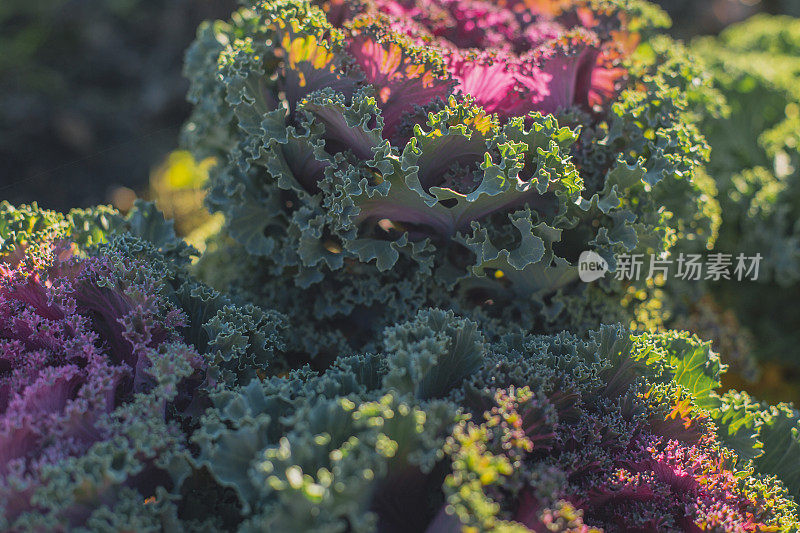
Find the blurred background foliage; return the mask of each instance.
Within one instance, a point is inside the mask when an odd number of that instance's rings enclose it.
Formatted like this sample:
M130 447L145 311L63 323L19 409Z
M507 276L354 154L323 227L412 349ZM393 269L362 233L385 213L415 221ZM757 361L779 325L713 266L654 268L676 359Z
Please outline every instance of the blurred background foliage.
M710 288L710 297L721 307L734 314L741 326L736 329L751 333L751 352L760 363L761 377L752 387L762 398L800 399L800 367L797 350L800 344L800 246L800 18L759 14L726 29L718 37L700 37L692 40L691 49L712 71L715 86L727 99L730 113L724 117L707 116L701 125L709 143L713 147L708 172L714 177L723 216L716 248L720 251L763 255L763 261L758 283L721 282ZM796 11L800 11L800 3L794 3Z
M690 39L699 35L717 34L729 25L742 21L758 13L791 15L796 17L800 16L800 3L796 0L655 0L669 14L674 22L671 32L674 36L685 39Z
M227 17L237 0L3 0L0 5L0 199L17 204L35 202L60 211L107 202L126 212L137 197L153 199L169 218L175 218L177 231L201 250L223 223L203 209L203 188L214 160L197 161L178 147L178 133L190 110L185 98L187 83L181 75L183 56L201 20ZM690 296L685 313L660 325L690 330L712 341L734 371L727 374L728 385L743 388L768 401L800 400L800 361L794 360L800 341L800 143L800 21L800 0L659 0L674 22L671 33L686 42L689 50L704 61L731 111L728 115L711 113L701 123L713 150L708 175L716 181L723 218L716 250L727 252L761 252L770 265L759 284L718 284ZM652 315L659 315L659 297L650 299Z
M236 4L234 0L3 0L0 4L0 150L0 198L16 203L38 201L42 206L60 210L109 202L128 207L135 195L146 192L150 172L177 146L178 132L190 109L184 99L188 84L181 75L183 55L202 20L227 16Z

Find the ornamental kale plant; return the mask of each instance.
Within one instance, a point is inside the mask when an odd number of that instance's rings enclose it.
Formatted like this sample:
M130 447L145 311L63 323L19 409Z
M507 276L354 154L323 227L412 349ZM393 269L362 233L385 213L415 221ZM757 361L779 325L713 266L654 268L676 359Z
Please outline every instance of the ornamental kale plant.
M520 325L542 331L569 329L582 332L604 321L629 320L619 303L625 288L610 280L588 286L578 281L577 259L582 251L595 251L615 270L615 252L665 252L678 240L701 247L712 239L716 222L713 196L699 172L708 148L691 121L682 61L649 61L631 53L666 17L654 7L638 2L594 2L370 1L310 3L302 0L264 2L236 12L230 21L204 25L186 59L195 111L185 130L185 141L199 159L214 155L220 162L211 179L208 206L226 215L226 229L211 246L204 275L211 283L288 314L303 333L292 339L298 351L329 360L338 353L375 345L383 327L406 317L408 309L436 305L477 318L490 336Z
M265 370L280 345L281 317L277 314L235 306L229 299L190 279L185 272L186 245L177 240L171 228L150 206L141 205L125 219L111 210L75 211L66 217L34 207L15 208L3 203L0 217L3 234L0 276L0 527L4 530L67 530L84 526L91 530L146 530L169 529L176 510L165 495L179 476L187 454L185 430L209 403L204 392L221 383L235 384ZM69 237L89 239L91 235L108 243L84 248ZM119 233L108 229L116 225L127 230Z
M582 340L570 334L547 336L511 335L496 343L487 343L476 324L440 310L426 310L410 321L386 329L380 354L342 357L325 374L303 369L282 378L250 382L246 387L218 394L194 438L201 452L195 461L216 483L234 490L236 513L223 513L214 501L198 507L233 518L241 531L460 531L464 528L477 531L788 531L796 528L796 505L778 480L753 472L753 466L725 447L716 435L710 407L720 399L711 390L720 370L719 361L707 345L685 334L633 335L620 327L604 327Z
M434 308L385 329L376 353L344 354L323 372L304 366L285 342L287 320L279 314L249 305L242 306L191 279L187 272L187 249L153 208L141 204L128 218L100 210L123 229L100 232L97 211L64 217L34 208L6 209L2 216L16 243L38 242L52 254L2 264L2 415L4 446L2 525L7 530L87 530L334 531L454 531L468 526L480 530L586 531L630 528L647 531L793 531L798 526L793 495L800 491L800 471L792 467L800 453L795 431L800 416L788 406L764 407L742 394L716 395L723 366L708 344L684 333L634 334L619 326L605 326L586 335L533 335L518 331L491 343L474 322ZM92 234L106 243L83 247L49 237ZM84 220L82 233L73 223Z
M635 319L659 305L653 284L578 281L578 256L592 250L616 270L615 254L696 251L713 246L720 215L705 168L709 148L693 123L724 110L706 76L685 48L654 32L667 23L661 11L637 0L327 0L274 0L240 8L229 21L203 25L186 58L194 112L183 139L198 161L217 160L209 181L208 205L226 219L200 258L153 206L139 201L127 216L105 207L59 213L0 203L0 529L12 531L283 531L356 532L554 531L733 532L797 531L800 484L800 415L791 405L764 405L744 393L720 391L725 366L707 341L676 331L635 331L615 322Z
M155 490L171 455L182 447L182 436L167 422L168 406L179 394L183 381L201 367L201 356L180 341L179 330L183 325L182 315L161 298L155 280L130 275L149 266L111 252L103 258L56 258L45 270L0 264L0 470L2 474L0 523L5 527L38 528L48 529L58 524L78 525L112 517L117 504L125 507L129 498L145 498L151 494L133 496L136 490Z

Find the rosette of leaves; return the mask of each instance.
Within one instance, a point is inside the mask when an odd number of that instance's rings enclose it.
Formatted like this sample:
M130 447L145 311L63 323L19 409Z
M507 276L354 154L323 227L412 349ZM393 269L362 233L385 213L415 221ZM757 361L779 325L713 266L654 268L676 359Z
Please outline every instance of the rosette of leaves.
M225 236L219 236L219 253L237 260L213 263L242 296L288 313L305 331L296 350L313 356L322 350L329 356L376 342L381 328L401 318L409 307L443 306L480 319L490 335L524 319L528 328L584 330L609 319L624 319L617 305L620 286L608 279L588 288L578 281L577 259L582 251L594 250L615 270L614 254L636 250L663 252L679 239L706 240L713 232L713 223L699 207L714 201L692 177L706 155L706 145L687 119L687 99L679 84L679 68L662 73L657 64L637 78L627 75L630 49L664 18L644 3L522 2L441 1L433 2L323 2L318 6L299 0L267 2L236 12L230 21L203 26L186 62L195 112L185 128L185 141L197 157L218 157L207 201L212 210L226 214Z
M717 38L700 38L692 44L692 50L708 64L716 87L727 99L731 111L728 117L706 117L701 127L714 148L708 170L718 186L723 218L716 250L736 256L741 253L750 257L761 256L757 283L732 281L716 284L709 289L721 306L735 310L741 324L755 335L754 352L757 358L796 366L792 356L797 345L796 325L800 318L791 302L797 297L800 278L800 181L800 152L798 148L800 125L800 61L799 57L800 23L794 18L759 15L743 23L730 27ZM777 308L782 310L778 318L772 311Z
M281 371L276 355L282 347L282 318L279 314L241 305L193 280L187 273L189 249L151 206L141 204L126 218L110 210L75 211L66 216L32 207L14 208L4 203L0 215L4 249L0 257L0 527L4 530L68 530L83 527L93 530L157 530L177 528L177 509L168 493L186 470L186 432L197 424L196 418L208 404L207 391L224 383L230 386Z
M709 346L686 334L633 335L621 327L605 327L582 338L567 334L544 336L510 335L498 343L487 342L475 323L439 310L426 310L412 320L386 329L379 354L342 357L323 374L305 368L282 378L251 382L247 387L219 392L194 439L199 450L194 466L229 496L196 503L198 510L226 519L218 525L228 530L405 531L587 531L630 529L645 531L789 531L796 527L796 506L781 482L753 471L749 455L740 456L722 445L748 433L755 426L737 415L754 409L713 394L721 367ZM721 422L724 429L717 438L710 416L714 411L738 413ZM737 441L743 453L758 439ZM786 439L785 427L769 426Z
M2 370L0 381L0 466L3 528L44 528L65 524L76 526L92 519L92 511L118 503L116 492L129 483L145 492L139 500L155 495L171 456L181 451L182 435L167 421L168 405L179 395L182 381L202 365L201 357L180 339L183 316L160 296L157 282L143 278L128 278L120 269L148 271L149 265L112 255L106 259L55 259L47 269L31 270L24 267L0 266L0 359Z

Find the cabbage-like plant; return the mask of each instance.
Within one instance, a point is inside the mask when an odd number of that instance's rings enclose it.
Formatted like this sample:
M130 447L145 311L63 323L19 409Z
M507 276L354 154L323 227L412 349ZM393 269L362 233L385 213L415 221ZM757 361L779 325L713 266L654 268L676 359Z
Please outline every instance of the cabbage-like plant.
M681 333L635 334L620 326L606 326L587 334L532 335L519 329L492 342L475 322L435 308L385 328L374 353L343 354L324 370L306 367L283 338L292 331L281 314L242 304L193 280L188 274L187 249L153 208L141 204L127 219L111 211L82 211L64 217L34 208L6 209L3 228L16 227L0 263L0 460L1 528L9 530L258 530L449 531L465 528L549 531L623 527L644 530L784 531L796 528L795 496L800 489L798 413L789 406L765 406L740 393L716 394L723 366L708 344ZM69 236L107 241L100 245L70 244ZM18 253L36 250L35 259Z
M217 394L200 430L193 437L200 451L194 465L236 496L232 500L198 505L210 514L229 517L228 527L244 531L282 530L359 531L617 531L788 531L797 526L795 504L780 481L755 473L746 458L724 448L710 416L718 412L719 400L712 391L720 371L719 360L707 345L685 334L633 335L620 327L605 327L583 339L567 334L548 336L511 335L499 343L487 343L476 324L440 310L426 310L412 320L386 329L380 354L342 357L324 374L306 369Z
M281 0L242 9L228 22L204 26L186 59L195 111L185 130L186 141L198 157L219 157L207 200L212 209L226 214L226 229L216 245L241 268L224 269L222 284L232 280L244 296L284 311L304 325L310 311L315 325L302 336L298 352L335 352L373 343L382 327L401 318L408 306L441 305L479 318L493 330L522 321L532 328L585 330L605 319L619 318L620 284L607 280L588 287L578 280L577 260L582 251L595 251L614 269L616 252L665 252L677 239L704 241L713 234L712 197L694 177L708 150L689 120L681 64L640 63L634 72L631 51L664 18L658 10L641 2L602 2L366 1L310 3L302 0Z
M110 253L106 258L56 259L44 270L0 265L0 471L3 480L0 489L3 525L31 523L43 529L62 522L76 526L89 518L93 509L119 502L114 492L126 484L153 491L161 477L169 455L180 450L184 438L167 421L167 405L179 395L182 381L201 368L202 358L181 340L180 332L185 317L161 296L157 281L134 273L152 272L152 266ZM92 470L73 469L75 462L100 462ZM84 482L70 483L70 475L83 476ZM118 447L117 453L99 452L108 447ZM39 517L25 517L31 511L42 511Z
M175 237L173 230L152 207L141 203L127 218L107 209L71 212L67 217L35 207L14 208L6 204L0 205L0 228L3 238L0 253L0 528L7 530L135 529L146 530L170 529L177 523L176 508L167 494L186 470L187 432L208 404L207 391L221 384L233 385L282 371L275 352L282 346L282 318L276 313L236 305L228 298L193 280L186 271L188 247Z

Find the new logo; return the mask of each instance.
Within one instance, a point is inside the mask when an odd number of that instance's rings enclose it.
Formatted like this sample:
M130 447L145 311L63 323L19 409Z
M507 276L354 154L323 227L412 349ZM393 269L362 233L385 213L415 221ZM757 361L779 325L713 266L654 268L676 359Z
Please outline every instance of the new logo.
M579 276L582 281L588 283L602 278L608 270L608 262L598 254L591 251L583 251L579 257L578 266Z

